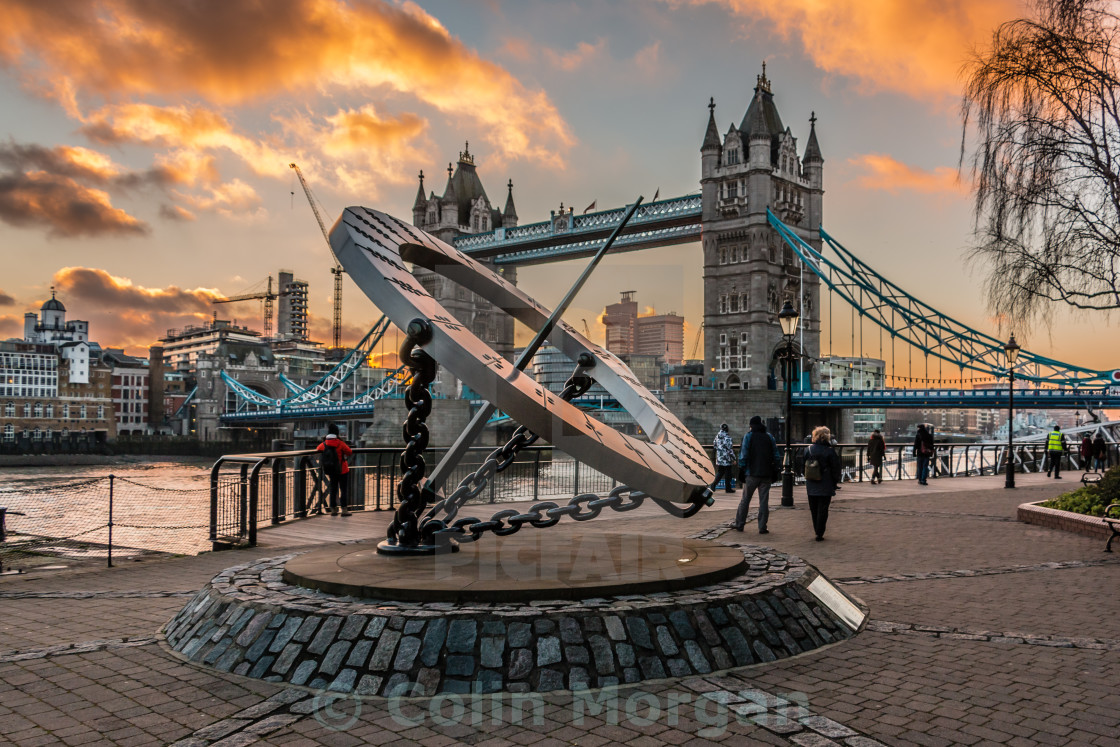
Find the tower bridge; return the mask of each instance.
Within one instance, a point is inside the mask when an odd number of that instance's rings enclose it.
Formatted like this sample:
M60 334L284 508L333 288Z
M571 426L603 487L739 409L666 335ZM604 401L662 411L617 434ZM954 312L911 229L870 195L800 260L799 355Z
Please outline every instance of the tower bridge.
M824 230L823 156L812 115L803 148L791 128L783 124L764 65L742 118L721 129L712 98L700 148L700 191L641 205L612 247L612 253L700 242L703 267L704 380L709 386L689 392L666 393L666 404L679 410L709 411L716 424L736 408L749 407L776 420L781 417L784 380L779 360L787 344L776 317L786 299L801 311L793 345L799 363L791 378L801 429L811 422L838 425L837 411L859 407L965 408L1006 406L1007 390L996 383L1007 378L1002 340L960 323L887 280ZM413 223L515 282L518 267L590 257L624 218L625 206L577 215L571 207L553 211L547 220L521 225L515 208L512 181L508 181L505 205L500 211L487 195L467 143L455 164L448 164L444 193L425 192L423 171L413 206ZM950 377L925 376L926 389L821 391L821 287L867 322L888 335L894 360L899 346L918 351L924 361L950 366ZM1022 351L1015 376L1029 388L1016 390L1016 401L1025 408L1120 407L1120 392L1109 372L1097 371ZM469 291L432 272L417 267L414 273L424 288L474 334L510 360L514 352L512 319ZM372 410L376 397L367 394L349 403L293 393L289 399L247 404L228 421L294 417L302 408ZM437 395L457 397L461 386L448 374L434 388ZM960 386L970 379L988 383L988 389ZM693 430L709 427L693 419Z

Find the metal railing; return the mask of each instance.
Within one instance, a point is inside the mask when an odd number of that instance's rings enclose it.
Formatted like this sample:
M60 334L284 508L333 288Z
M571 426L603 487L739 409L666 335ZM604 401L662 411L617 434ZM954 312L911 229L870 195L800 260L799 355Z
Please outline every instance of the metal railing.
M930 477L961 477L1005 474L1008 452L1007 444L961 444L937 443L935 453L930 460ZM917 459L913 452L913 442L887 444L882 466L883 480L917 479ZM841 459L844 482L863 482L869 480L874 469L867 459L867 443L833 445ZM1049 457L1044 443L1015 443L1011 456L1017 473L1043 472L1047 469ZM1090 470L1091 462L1085 464L1078 451L1071 449L1063 453L1062 470ZM804 452L808 444L792 444L794 455L794 471L798 482L803 480ZM1120 464L1120 444L1109 444L1106 459L1106 466Z
M210 479L210 541L216 550L240 544L256 545L258 528L324 513L329 508L327 483L319 468L319 452L312 450L291 451L221 456L212 467ZM607 493L618 484L614 479L549 446L525 448L472 504L527 500L564 500L585 492ZM346 483L349 510L394 510L397 505L396 489L399 482L399 448L354 448ZM450 477L447 485L455 485L481 466L493 448L479 447L470 449ZM437 464L444 451L432 448L424 456L429 465Z
M242 544L256 545L258 528L324 513L328 509L326 481L319 470L319 451L303 450L222 456L211 468L209 539L215 549ZM495 478L472 504L533 500L564 500L586 492L608 493L618 482L550 446L524 448L509 467ZM399 482L399 448L354 448L347 480L349 510L393 510L397 507L396 489ZM1005 444L938 444L930 463L930 478L1005 474L1008 450ZM881 471L885 480L909 480L917 477L917 460L912 451L912 443L888 444ZM867 444L837 444L845 482L869 481L873 467L867 462ZM1012 454L1017 473L1045 472L1048 458L1044 443L1016 444ZM455 485L482 465L491 448L477 447L469 450L446 484ZM803 482L804 452L808 444L793 444L793 466L797 482ZM1064 454L1063 470L1087 469L1076 450ZM1107 465L1120 464L1120 445L1109 444ZM431 449L424 455L429 464L436 464L443 455L442 449Z

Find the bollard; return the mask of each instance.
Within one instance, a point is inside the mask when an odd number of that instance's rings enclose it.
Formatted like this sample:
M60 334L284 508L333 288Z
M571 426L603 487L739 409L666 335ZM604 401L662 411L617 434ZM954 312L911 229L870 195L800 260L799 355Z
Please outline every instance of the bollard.
M109 494L108 517L108 546L107 559L109 568L113 567L112 558L112 541L113 519L114 497L114 487L115 475L109 474Z

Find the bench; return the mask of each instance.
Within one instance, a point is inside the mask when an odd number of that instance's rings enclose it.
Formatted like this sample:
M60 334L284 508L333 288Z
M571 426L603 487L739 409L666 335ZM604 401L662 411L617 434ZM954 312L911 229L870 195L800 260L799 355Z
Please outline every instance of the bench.
M1112 533L1106 544L1105 552L1111 552L1111 546L1113 539L1120 535L1120 502L1106 507L1102 520L1110 529Z
M1095 484L1100 482L1103 475L1101 472L1091 471L1085 471L1080 480L1083 485Z

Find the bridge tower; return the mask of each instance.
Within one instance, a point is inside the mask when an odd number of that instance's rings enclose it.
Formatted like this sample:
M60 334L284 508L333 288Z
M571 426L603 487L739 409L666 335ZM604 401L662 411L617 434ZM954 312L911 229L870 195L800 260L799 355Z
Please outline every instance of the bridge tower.
M476 163L467 143L454 168L449 162L447 170L448 179L441 197L433 191L425 197L423 170L419 175L419 186L413 209L414 225L450 244L459 236L482 233L516 226L518 219L512 194L512 180L507 183L508 192L504 209L499 211L491 204L476 170ZM419 267L413 272L426 290L461 322L468 324L473 333L509 360L513 361L513 320L487 301L450 280ZM433 389L437 393L456 397L461 393L458 383L447 371L442 371ZM516 285L516 267L504 265L493 269L508 280ZM482 259L484 264L491 261Z
M720 389L784 389L783 369L776 356L784 344L777 315L787 298L801 311L803 329L794 342L806 356L820 357L819 281L812 272L802 272L800 262L767 221L767 207L811 245L819 250L823 191L823 162L815 131L815 116L810 118L810 130L804 151L799 157L796 139L779 115L764 64L757 78L753 97L738 129L732 124L721 138L716 124L714 98L709 103L710 116L701 149L702 241L704 264L705 384ZM809 363L804 370L814 382L819 372ZM795 375L794 388L799 387L799 377Z

